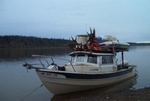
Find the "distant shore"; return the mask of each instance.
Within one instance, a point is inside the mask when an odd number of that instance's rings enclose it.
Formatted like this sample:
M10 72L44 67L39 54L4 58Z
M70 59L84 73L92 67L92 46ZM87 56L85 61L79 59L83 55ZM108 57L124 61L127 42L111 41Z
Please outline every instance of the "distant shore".
M12 35L10 36L0 36L0 48L41 48L56 47L65 47L72 41L65 39L60 39L48 38L44 38L29 36L24 36Z
M150 46L150 43L141 43L131 42L127 42L131 45L129 46Z
M20 48L18 49L25 48L44 48L42 49L61 47L68 47L68 45L73 41L66 39L62 39L48 38L44 38L29 36L21 36L15 35L12 35L8 36L0 36L0 49L4 48L8 49L6 48ZM149 44L148 41L144 41L146 42L126 42L128 43L132 46L150 46L150 42Z
M52 49L55 48L55 49L59 48L57 49L62 48L70 48L67 46L58 46L56 47L22 47L16 48L12 47L14 48L10 47L4 48L0 48L1 49Z

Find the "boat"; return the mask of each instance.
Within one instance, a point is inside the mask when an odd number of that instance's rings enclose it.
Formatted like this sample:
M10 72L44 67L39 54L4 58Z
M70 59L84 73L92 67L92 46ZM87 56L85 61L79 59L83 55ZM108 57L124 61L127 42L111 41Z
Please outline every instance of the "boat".
M104 94L108 96L111 92L112 95L114 93L128 90L130 87L132 90L133 86L137 83L137 76L134 77L129 79L128 79L124 81L120 82L119 83L110 85L105 87L101 87L96 89L88 90L76 93L75 91L75 93L71 93L58 95L54 95L51 99L51 101L69 101L73 100L76 101L89 99L87 100L92 101L94 100L95 101L95 98L97 98L96 101L103 101L103 100L105 101L104 99L102 100L102 96L104 96ZM91 99L92 98L94 99Z
M130 46L129 43L123 42L119 42L119 40L117 38L110 35L107 35L105 36L101 39L98 40L103 40L99 42L103 42L101 43L106 44L108 47L115 48L116 51L124 50L128 50Z
M135 76L136 74L136 66L131 64L125 63L124 60L124 54L123 54L125 50L123 49L120 51L115 51L115 48L110 48L105 45L99 44L95 36L95 30L94 30L87 36L91 36L88 39L86 43L82 41L80 44L76 43L74 47L74 51L70 53L71 59L66 64L65 62L63 66L60 66L54 62L53 58L51 58L53 62L51 64L46 61L48 65L49 66L45 66L40 60L41 66L41 67L34 66L34 64L26 63L22 65L28 69L35 69L37 74L44 85L49 91L56 95L75 92L88 90L106 86L110 85L115 84L128 79ZM116 55L121 52L122 59L122 63L118 64L117 62ZM90 45L89 43L89 39L91 43ZM77 40L73 40L74 42ZM81 46L80 48L78 47Z

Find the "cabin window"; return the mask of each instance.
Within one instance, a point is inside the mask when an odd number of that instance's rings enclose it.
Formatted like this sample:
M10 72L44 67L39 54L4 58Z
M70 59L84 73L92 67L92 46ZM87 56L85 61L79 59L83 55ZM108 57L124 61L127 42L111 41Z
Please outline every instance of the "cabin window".
M72 56L71 59L72 62L75 62L75 56Z
M78 55L76 59L76 62L84 62L84 57L86 57L82 55Z
M100 59L100 64L113 64L113 56L108 56L110 55L106 56L101 56Z
M93 63L97 64L97 56L88 56L87 62L89 63Z

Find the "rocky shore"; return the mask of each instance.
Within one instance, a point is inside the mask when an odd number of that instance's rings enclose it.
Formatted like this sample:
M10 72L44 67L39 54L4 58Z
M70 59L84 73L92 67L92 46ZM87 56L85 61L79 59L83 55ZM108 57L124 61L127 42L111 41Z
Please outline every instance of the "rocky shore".
M82 91L82 95L81 93L74 94L70 94L60 95L55 96L50 100L53 101L150 101L150 87L146 87L144 88L135 90L133 89L125 90L120 92L104 93L99 93L97 92L93 93L93 90L88 96L88 93L84 92L84 95Z
M98 96L99 97L95 99L91 99L91 100L95 101L93 100L98 101L150 101L150 87L146 87L146 88L135 90L128 90L120 92L113 93L107 94L102 94Z

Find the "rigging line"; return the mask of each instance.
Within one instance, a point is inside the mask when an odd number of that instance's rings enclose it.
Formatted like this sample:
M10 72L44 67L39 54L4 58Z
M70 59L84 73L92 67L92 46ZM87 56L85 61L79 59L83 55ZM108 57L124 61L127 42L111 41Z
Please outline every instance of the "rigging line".
M28 94L21 99L20 101L23 101L24 100L36 91L44 85L42 83L41 85Z

